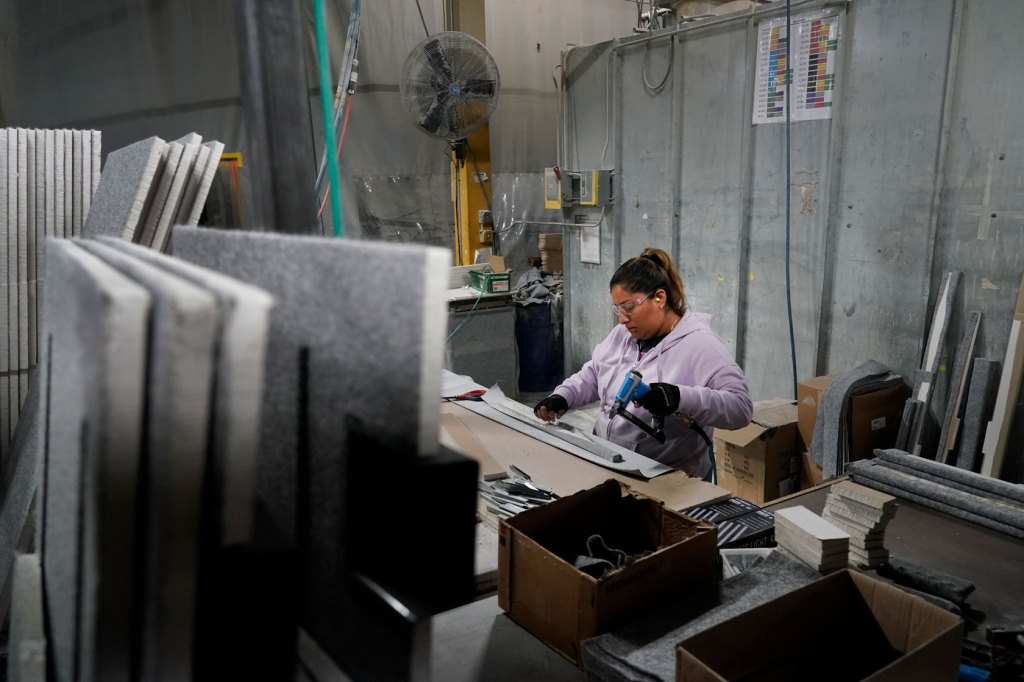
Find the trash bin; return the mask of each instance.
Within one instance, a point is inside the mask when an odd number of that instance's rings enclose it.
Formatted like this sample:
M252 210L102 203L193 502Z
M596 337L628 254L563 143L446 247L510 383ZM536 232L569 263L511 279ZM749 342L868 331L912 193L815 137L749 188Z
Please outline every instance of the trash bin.
M563 343L560 328L552 318L552 309L550 303L534 303L516 306L515 336L519 354L519 390L523 392L538 392L549 391L558 385L563 380Z

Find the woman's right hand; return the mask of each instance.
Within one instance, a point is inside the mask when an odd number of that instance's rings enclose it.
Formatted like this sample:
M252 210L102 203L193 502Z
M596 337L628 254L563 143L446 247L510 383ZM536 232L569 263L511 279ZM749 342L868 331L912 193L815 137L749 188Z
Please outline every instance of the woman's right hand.
M564 415L568 408L568 403L563 397L557 394L552 394L538 403L535 407L534 412L537 417L542 420L548 422L552 422Z

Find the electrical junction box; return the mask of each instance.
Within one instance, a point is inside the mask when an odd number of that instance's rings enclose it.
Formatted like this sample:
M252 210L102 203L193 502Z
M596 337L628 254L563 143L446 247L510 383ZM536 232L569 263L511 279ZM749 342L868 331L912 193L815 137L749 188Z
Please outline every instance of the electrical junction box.
M549 167L544 169L544 203L545 209L550 209L557 210L562 208L563 204L559 174L554 167Z
M586 171L562 171L562 189L563 199L574 205L589 206L609 205L613 199L612 170L588 170Z

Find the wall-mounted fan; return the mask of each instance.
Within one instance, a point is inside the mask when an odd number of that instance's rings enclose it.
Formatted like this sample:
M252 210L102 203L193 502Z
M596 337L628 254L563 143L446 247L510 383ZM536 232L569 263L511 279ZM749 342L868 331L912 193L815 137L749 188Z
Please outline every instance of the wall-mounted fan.
M470 35L460 32L443 32L428 37L412 50L403 65L400 82L400 92L403 105L419 128L431 136L447 140L461 139L484 125L496 107L500 86L500 78L495 61L484 45Z

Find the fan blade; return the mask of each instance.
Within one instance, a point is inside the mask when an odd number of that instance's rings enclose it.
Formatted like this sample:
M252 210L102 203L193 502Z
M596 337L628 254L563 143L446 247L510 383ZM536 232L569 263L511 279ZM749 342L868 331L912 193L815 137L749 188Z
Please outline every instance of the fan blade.
M452 72L446 56L437 40L430 40L423 48L429 62L435 71L440 73L445 80L446 85L452 81Z
M422 128L428 132L436 135L449 114L449 103L450 97L446 91L440 91L435 97L429 108L419 123Z
M481 96L492 96L495 92L495 82L492 80L467 80L462 88L463 93Z

